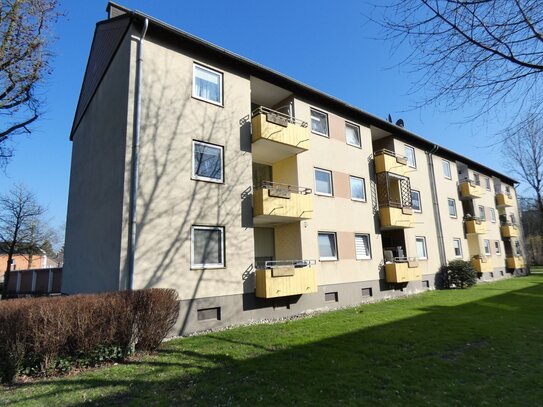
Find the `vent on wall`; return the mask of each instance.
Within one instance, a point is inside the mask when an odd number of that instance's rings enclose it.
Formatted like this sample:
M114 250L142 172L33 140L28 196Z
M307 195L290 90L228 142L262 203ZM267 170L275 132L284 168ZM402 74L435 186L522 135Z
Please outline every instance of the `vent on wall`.
M338 302L338 292L327 292L329 293L325 293L325 302Z
M362 297L371 297L373 296L372 292L372 288L370 287L368 288L362 288L361 293L362 291Z
M430 284L429 280L423 280L422 283L422 287L425 288L430 288Z
M490 278L494 278L494 273L492 272L490 272Z
M503 276L504 276L504 271L502 270L500 270L500 275Z
M198 309L197 312L197 317L198 321L219 320L221 319L221 308L219 307L213 307L215 308Z

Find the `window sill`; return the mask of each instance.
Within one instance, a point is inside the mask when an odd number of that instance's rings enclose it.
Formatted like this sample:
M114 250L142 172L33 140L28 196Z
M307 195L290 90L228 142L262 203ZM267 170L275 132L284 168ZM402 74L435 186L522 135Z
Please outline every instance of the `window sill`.
M194 266L191 266L190 270L198 271L205 270L213 270L222 269L226 269L226 266L222 265L214 266L198 266L192 265Z
M329 262L338 261L338 259L336 258L320 258L319 261L324 262Z
M224 180L216 180L211 178L197 177L193 176L192 175L191 180L205 182L216 184L224 184Z
M362 149L362 146L360 145L352 144L347 142L346 144L353 147L360 149Z
M361 199L351 198L352 201L357 202L365 203L368 201L365 199Z
M332 194L327 194L315 192L315 195L318 196L333 198L335 196Z
M373 259L370 257L366 257L362 258L356 258L356 261L367 261Z
M193 94L191 97L196 100L204 102L215 106L224 108L224 104L223 103L219 103L214 101L199 97Z
M330 138L329 134L320 133L315 131L311 130L311 133L317 135L321 137L328 138Z

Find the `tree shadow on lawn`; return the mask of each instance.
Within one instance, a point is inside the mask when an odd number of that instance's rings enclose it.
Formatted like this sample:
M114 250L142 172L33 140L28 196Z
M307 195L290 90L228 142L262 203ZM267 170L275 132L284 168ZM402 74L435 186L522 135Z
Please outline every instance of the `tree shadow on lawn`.
M313 342L290 346L285 345L286 336L298 335L301 342L308 328L320 323L324 330L332 314L282 324L246 328L241 341L232 331L166 343L156 356L126 365L114 369L42 383L34 383L36 394L20 398L20 402L46 402L51 395L64 404L116 405L120 404L183 405L246 405L337 404L360 405L480 405L488 403L523 405L537 405L543 398L539 383L543 373L543 325L541 296L543 292L543 285L539 284L530 287L456 306L435 306L419 309L424 312L416 316L328 337ZM361 325L368 314L356 308L338 312L333 318L352 320L351 329L358 319ZM88 398L75 401L58 393L85 390ZM235 348L240 346L248 353L236 358ZM204 342L214 343L213 347L200 348ZM40 385L45 392L38 394ZM193 349L205 349L204 353ZM252 332L257 327L258 335Z

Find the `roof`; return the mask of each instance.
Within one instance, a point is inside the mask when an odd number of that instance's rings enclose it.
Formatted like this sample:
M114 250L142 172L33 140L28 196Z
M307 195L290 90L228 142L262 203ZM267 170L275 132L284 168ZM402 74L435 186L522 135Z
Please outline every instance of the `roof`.
M149 25L169 32L198 47L198 49L217 56L223 59L229 60L239 66L243 67L252 75L287 89L296 94L331 107L335 110L343 112L350 117L357 117L363 122L386 131L408 142L417 144L442 155L452 160L457 160L462 162L470 168L481 172L487 175L495 176L508 183L513 184L519 183L514 179L427 139L385 120L303 83L211 43L139 11L129 9L110 0L106 9L113 20L129 16L133 20L141 20L148 19ZM74 122L71 135L72 138L78 123Z

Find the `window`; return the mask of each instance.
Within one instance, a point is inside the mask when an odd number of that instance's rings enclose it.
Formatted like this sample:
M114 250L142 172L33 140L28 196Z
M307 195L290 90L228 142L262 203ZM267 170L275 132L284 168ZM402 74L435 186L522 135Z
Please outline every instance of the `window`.
M456 204L454 199L448 198L448 205L449 213L450 217L455 218L457 218L457 211Z
M425 237L416 237L416 243L417 255L418 259L427 259L427 254L426 241Z
M460 258L462 257L462 253L461 240L457 238L454 238L453 240L453 244L455 257Z
M420 192L416 190L411 190L412 200L412 207L415 212L422 212L422 210Z
M491 191L491 185L489 177L485 177L485 184L486 190Z
M366 259L371 259L370 239L368 234L355 234L355 240L356 260Z
M496 218L495 209L493 208L488 209L490 210L490 218L492 223L496 223Z
M192 241L192 268L219 268L224 267L224 227L193 226L191 239Z
M444 177L448 179L452 179L451 171L450 162L446 160L444 160L442 161L443 167L443 171Z
M193 141L193 172L192 170L193 179L223 183L223 148L224 147L196 141Z
M365 188L364 179L355 177L354 176L350 176L350 180L351 196L352 199L358 201L366 201Z
M337 260L337 253L336 234L329 232L319 232L318 235L319 250L320 256L320 260Z
M416 168L416 161L415 154L415 150L413 147L406 145L405 146L405 155L407 158L408 166L413 167L411 168Z
M474 173L473 175L474 177L474 181L476 185L480 185L480 177L478 173Z
M311 109L311 130L312 132L322 136L328 137L328 118L327 114L313 109Z
M492 255L491 254L490 243L490 241L486 239L483 241L484 247L484 254L488 256Z
M319 169L315 169L315 183L316 189L315 187L316 194L328 196L333 196L332 175L331 171Z
M498 241L493 242L495 243L495 251L496 255L501 255L501 251L500 242Z
M515 247L515 255L517 256L521 256L521 249L520 242L517 240L515 240L514 249Z
M193 65L193 97L210 102L215 104L222 105L222 81L223 77L221 73L199 65Z
M482 221L486 221L485 209L484 206L478 206L479 212L479 217Z
M353 125L349 123L346 123L346 140L347 144L357 147L361 147L361 145L360 130L358 126Z

